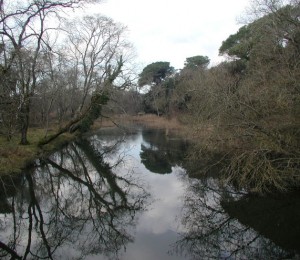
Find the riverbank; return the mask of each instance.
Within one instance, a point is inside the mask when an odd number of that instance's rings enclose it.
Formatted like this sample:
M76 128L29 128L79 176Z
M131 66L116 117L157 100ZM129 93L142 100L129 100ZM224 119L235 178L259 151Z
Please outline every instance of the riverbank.
M168 118L160 116L157 116L153 114L146 114L139 116L121 115L109 118L103 118L99 119L94 123L93 128L94 129L104 128L111 127L118 127L126 129L127 128L134 125L138 125L159 129L167 129L175 131L183 131L184 129L184 125L179 122L176 118Z
M193 143L193 149L190 150L188 156L191 162L197 161L197 165L195 169L195 177L201 177L212 171L211 169L218 168L218 174L223 178L224 184L233 184L238 190L245 189L254 193L261 193L286 192L299 187L299 160L296 154L289 158L287 164L284 154L280 154L275 158L269 156L276 156L277 154L271 151L262 155L260 154L266 150L256 150L254 145L252 151L250 145L248 150L240 144L235 144L236 140L230 140L229 145L224 137L219 133L216 140L216 134L213 126L205 125L195 125L185 124L175 118L168 118L151 115L132 116L124 115L121 115L112 117L99 119L95 121L90 133L96 132L100 129L107 128L114 128L118 127L130 132L135 126L142 126L150 128L165 129L166 136L171 132ZM31 128L28 133L28 137L30 144L25 146L19 145L19 137L15 136L11 141L7 141L2 137L0 137L0 175L19 173L25 168L33 164L36 159L50 154L73 140L78 136L68 133L63 134L48 144L40 147L39 142L45 135L45 129L37 128ZM55 128L47 133L51 134L55 132Z
M58 149L69 142L75 139L76 135L68 133L63 134L53 141L41 148L39 145L39 141L45 137L45 129L39 128L30 128L28 132L28 138L30 145L19 145L19 135L13 136L12 140L8 141L2 136L0 136L0 176L2 175L20 173L25 168L33 164L36 159L42 156L44 156ZM167 119L163 117L159 117L154 115L130 116L117 116L110 118L106 118L98 119L94 124L91 131L96 131L101 128L120 127L125 128L134 125L142 125L154 128L162 128L177 131L183 131L183 126L175 119ZM46 134L53 134L56 129L52 129Z
M23 169L33 164L36 159L44 155L46 155L54 151L75 138L75 135L67 133L62 135L52 142L46 145L41 148L38 144L41 139L45 136L45 129L37 128L29 128L28 135L29 145L19 145L19 136L15 136L9 141L1 135L0 138L0 175L15 174L22 172ZM48 133L50 134L55 131L52 130Z

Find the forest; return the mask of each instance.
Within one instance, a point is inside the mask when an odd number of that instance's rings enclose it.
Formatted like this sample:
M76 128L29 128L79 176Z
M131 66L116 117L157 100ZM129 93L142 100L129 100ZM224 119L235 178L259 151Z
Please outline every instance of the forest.
M224 183L233 183L237 188L259 193L272 192L282 192L300 187L300 59L300 0L279 1L257 0L248 21L225 39L219 49L219 53L225 60L216 66L210 66L210 58L203 54L187 57L183 69L176 69L167 61L159 61L149 64L141 71L137 70L133 45L126 38L127 28L107 17L99 15L67 18L66 13L85 4L100 1L66 0L0 1L0 118L1 164L9 156L6 151L16 139L18 147L28 147L33 141L29 131L37 129L42 133L36 142L39 147L52 142L61 135L67 133L79 134L89 131L95 120L122 114L133 116L140 114L154 114L160 117L175 118L186 127L188 136L197 142L189 157L193 159L213 161L212 165L220 165Z

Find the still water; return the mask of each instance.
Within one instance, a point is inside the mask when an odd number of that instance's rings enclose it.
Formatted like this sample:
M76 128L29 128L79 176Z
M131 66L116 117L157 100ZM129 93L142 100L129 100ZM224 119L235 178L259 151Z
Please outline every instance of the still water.
M300 247L300 207L299 192L285 196L266 198L252 197L228 187L221 187L215 173L199 179L192 178L190 173L204 164L200 160L192 163L186 160L191 145L186 141L175 137L162 130L137 129L128 135L119 130L105 130L71 144L47 158L38 160L34 168L18 176L9 176L1 178L0 189L0 259L124 259L128 260L179 259L299 259Z

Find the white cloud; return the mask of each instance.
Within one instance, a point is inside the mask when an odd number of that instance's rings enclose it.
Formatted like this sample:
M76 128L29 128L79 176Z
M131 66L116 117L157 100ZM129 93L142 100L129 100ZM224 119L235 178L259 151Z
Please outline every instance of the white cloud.
M93 12L100 12L127 26L129 30L129 40L135 45L138 55L138 60L144 65L158 61L168 61L176 68L182 68L184 62L187 57L198 55L205 55L209 57L213 63L221 59L218 56L218 49L223 41L231 34L236 32L240 26L237 22L237 18L243 13L248 4L248 0L184 0L153 0L149 1L133 0L107 0L101 4L97 8L93 7Z

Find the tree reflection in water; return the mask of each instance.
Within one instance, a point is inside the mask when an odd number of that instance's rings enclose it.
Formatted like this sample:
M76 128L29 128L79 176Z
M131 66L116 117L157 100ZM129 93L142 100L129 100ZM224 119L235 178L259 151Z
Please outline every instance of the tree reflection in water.
M134 240L131 234L136 223L135 217L137 212L143 210L148 195L142 187L127 174L116 174L113 170L113 166L106 163L103 158L104 153L96 149L96 145L93 141L81 140L56 153L49 159L44 159L34 172L28 172L13 179L9 177L3 178L1 183L0 228L2 235L0 245L0 259L40 259L44 258L55 259L77 259L96 254L103 254L114 259L118 258L120 249L126 248L126 244ZM114 153L117 144L105 148L106 153Z
M288 259L298 259L295 252L288 252L277 246L270 240L260 235L254 230L248 226L244 226L236 219L229 216L222 207L223 202L229 203L238 199L243 195L235 194L228 190L219 189L219 185L217 180L210 178L206 180L186 179L189 184L189 187L185 196L185 200L182 212L181 220L185 230L178 241L173 245L173 249L171 253L174 253L182 255L189 259Z
M145 130L142 132L143 138L143 142L141 146L141 154L140 152L141 161L147 169L153 173L164 174L168 174L172 173L172 168L173 166L182 164L184 160L188 146L188 142L181 139L177 139L171 138L167 135L165 130L155 130L157 131L149 130L149 131Z

